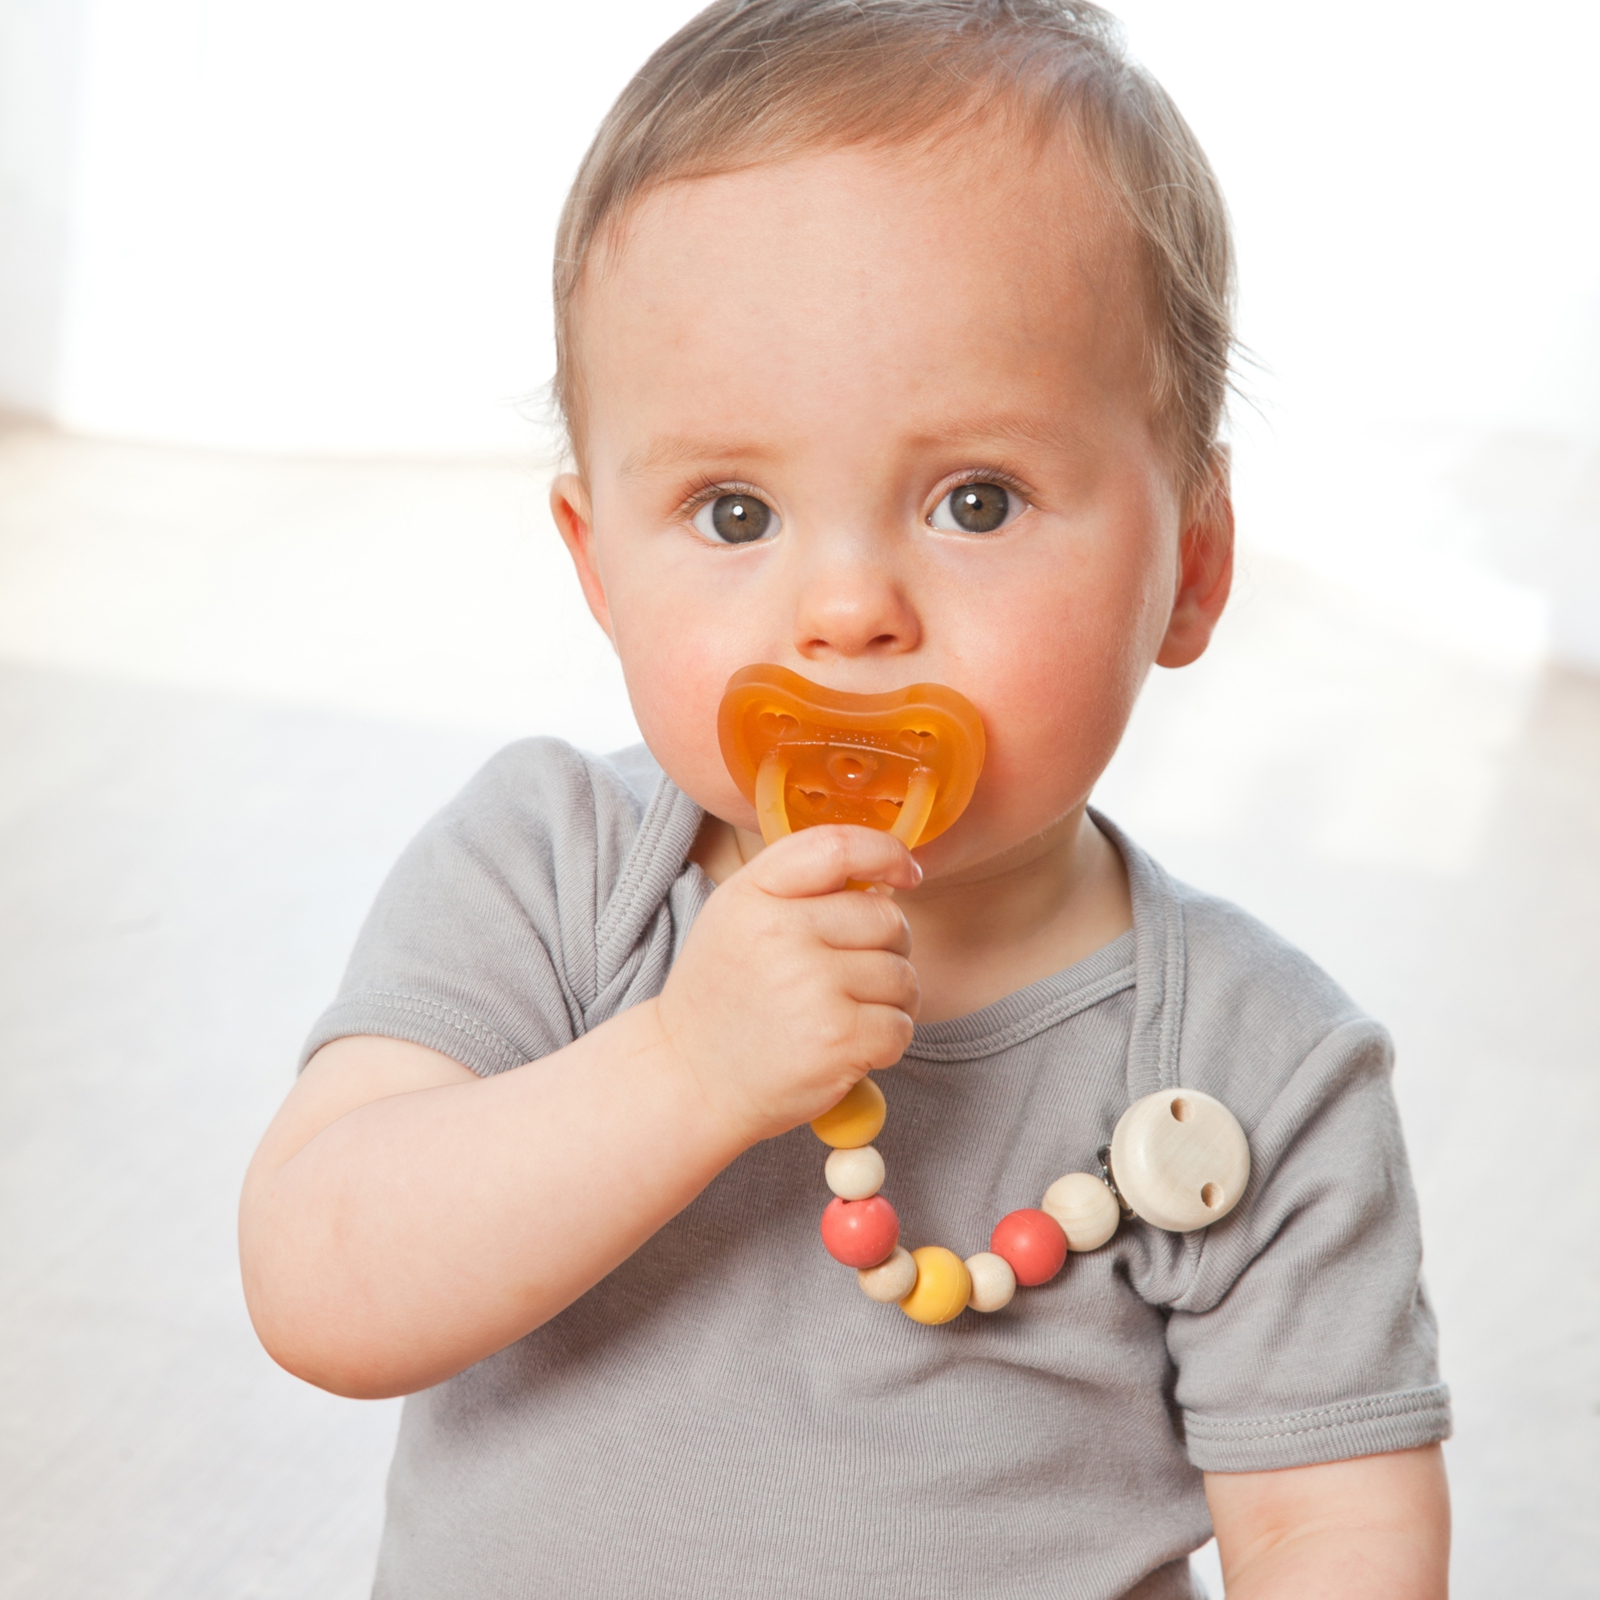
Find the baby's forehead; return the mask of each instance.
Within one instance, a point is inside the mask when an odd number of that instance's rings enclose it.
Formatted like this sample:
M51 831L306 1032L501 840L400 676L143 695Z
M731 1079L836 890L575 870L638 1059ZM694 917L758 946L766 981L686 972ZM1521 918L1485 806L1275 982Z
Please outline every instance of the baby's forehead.
M587 266L603 274L643 236L651 249L668 248L676 231L715 225L730 249L777 249L780 238L755 239L747 230L757 225L831 231L841 251L883 215L924 222L921 244L935 252L991 253L1039 222L1051 228L1065 260L1124 270L1139 256L1138 235L1102 169L1067 127L1044 139L998 123L989 129L957 129L910 144L870 143L827 145L714 173L673 178L635 196L628 207L609 218L597 235Z
M964 441L974 458L1009 459L1019 448L1059 452L1096 429L1109 433L1150 414L1146 325L1128 231L1109 212L1094 178L1068 157L1047 177L988 142L942 152L848 147L663 187L643 198L609 243L576 305L574 355L584 383L590 462L637 480L641 458L670 478L670 462L692 459L759 479L763 461L826 445L829 460L917 458L919 452Z
M817 315L873 317L905 294L946 306L962 297L1045 320L1065 305L1092 301L1099 324L1142 322L1150 300L1139 238L1101 174L1073 138L1063 132L1046 141L990 130L961 132L912 145L864 144L824 148L706 176L674 180L642 194L601 232L573 306L576 335L585 344L610 321L630 326L661 319L672 291L691 290L698 318L736 318L765 299L806 306Z
M851 0L834 6L743 0L710 6L660 47L617 99L584 159L558 229L555 269L556 395L580 453L587 397L579 344L617 320L618 304L600 305L605 284L641 258L632 243L648 235L655 260L671 259L671 220L714 228L726 249L777 250L795 233L828 232L840 250L884 209L930 253L966 256L993 250L993 276L1003 281L1027 244L1037 296L1093 293L1106 320L1141 320L1149 397L1190 481L1211 471L1232 353L1233 256L1225 205L1205 154L1168 94L1126 51L1117 24L1096 6L1049 0L953 6L946 0ZM893 185L824 220L748 206L746 217L714 212L707 191L734 194L740 174L802 187L800 168L846 150L898 162L898 175L937 193L919 216L909 214ZM810 300L844 304L846 285L836 282Z

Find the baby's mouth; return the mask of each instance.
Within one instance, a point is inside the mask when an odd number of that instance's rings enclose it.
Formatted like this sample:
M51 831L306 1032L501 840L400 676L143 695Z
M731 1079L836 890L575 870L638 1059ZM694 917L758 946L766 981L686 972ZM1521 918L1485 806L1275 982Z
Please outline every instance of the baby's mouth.
M799 829L827 823L855 824L891 832L911 849L951 827L970 801L985 755L982 718L967 699L949 687L924 683L881 694L857 694L820 686L781 666L760 664L743 668L730 679L719 710L718 731L723 758L742 793L755 804L765 843Z

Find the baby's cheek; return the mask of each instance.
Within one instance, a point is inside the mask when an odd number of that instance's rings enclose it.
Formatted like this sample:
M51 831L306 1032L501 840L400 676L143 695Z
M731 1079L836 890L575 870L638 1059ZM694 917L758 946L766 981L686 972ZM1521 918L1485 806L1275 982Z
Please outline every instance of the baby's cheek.
M1137 691L1137 676L1124 670L1094 671L1087 662L1077 670L1046 661L1006 704L984 708L990 743L983 787L989 789L988 806L1009 832L1023 836L1049 825L1088 796L1119 742Z
M626 633L619 631L619 650L635 716L646 746L674 783L707 811L740 827L754 828L754 810L739 792L723 762L717 736L717 709L731 669L722 672L720 660L709 663L673 630L666 629L652 650L637 635L623 648Z

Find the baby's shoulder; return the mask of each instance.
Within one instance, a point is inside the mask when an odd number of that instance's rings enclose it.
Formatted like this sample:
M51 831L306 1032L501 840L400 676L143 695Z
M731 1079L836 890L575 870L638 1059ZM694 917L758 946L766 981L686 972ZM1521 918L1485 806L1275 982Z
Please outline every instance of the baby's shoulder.
M491 831L511 825L524 835L558 838L596 826L635 831L659 772L641 746L608 758L587 753L559 738L531 737L512 742L489 758L440 815L461 828Z
M1176 883L1172 886L1182 913L1184 957L1178 1073L1181 1082L1221 1098L1248 1126L1268 1109L1307 1062L1320 1056L1357 1057L1386 1072L1391 1053L1388 1035L1310 956L1241 907L1219 897Z
M592 944L597 921L622 882L640 870L641 835L659 779L659 769L649 769L629 751L620 759L592 755L556 738L534 737L514 742L494 754L422 831L402 860L399 874L433 898L448 890L458 899L511 906L547 940L574 947Z
M553 737L531 737L511 743L492 756L435 818L431 828L490 868L520 878L529 873L559 889L567 879L604 884L614 882L636 840L660 773L641 746L614 757L596 756Z

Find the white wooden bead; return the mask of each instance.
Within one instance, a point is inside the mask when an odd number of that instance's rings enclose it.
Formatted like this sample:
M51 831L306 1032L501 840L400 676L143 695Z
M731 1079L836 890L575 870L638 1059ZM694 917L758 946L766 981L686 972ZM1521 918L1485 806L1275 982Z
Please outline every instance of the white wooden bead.
M1013 1299L1017 1286L1014 1270L1004 1258L992 1252L981 1252L966 1259L966 1265L972 1280L972 1289L968 1305L979 1312L995 1312L1005 1307Z
M834 1194L846 1200L866 1199L878 1192L885 1180L885 1165L879 1152L871 1145L833 1150L825 1162L825 1180Z
M909 1294L916 1285L918 1274L918 1266L910 1253L902 1246L898 1246L886 1261L875 1267L858 1270L858 1279L863 1290L874 1301L886 1304L897 1302Z
M1188 1232L1221 1220L1237 1203L1245 1190L1251 1166L1248 1144L1240 1124L1220 1101L1192 1089L1173 1089L1146 1096L1130 1106L1117 1123L1111 1143L1111 1168L1118 1189L1137 1216L1159 1228L1175 1232Z
M1046 1190L1040 1208L1058 1223L1066 1234L1070 1251L1081 1252L1096 1250L1113 1236L1120 1220L1120 1209L1109 1188L1099 1177L1082 1171L1061 1176Z

